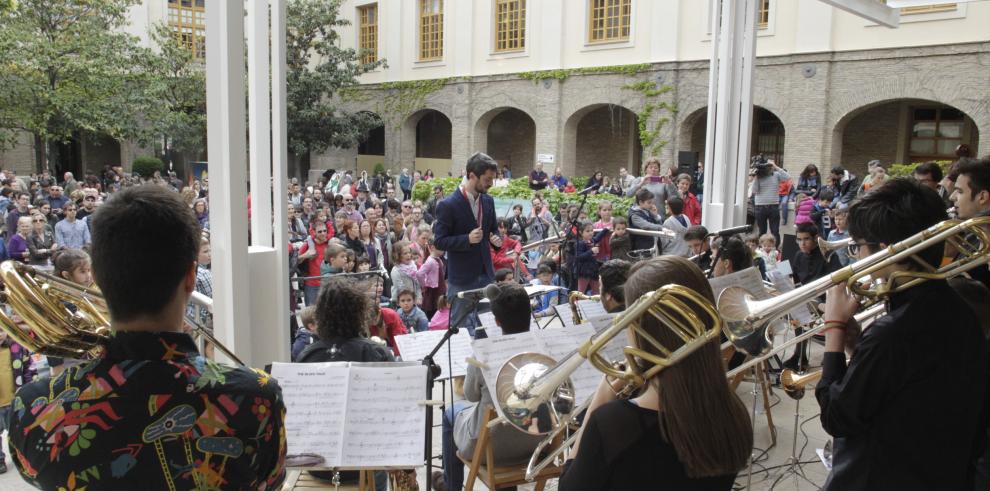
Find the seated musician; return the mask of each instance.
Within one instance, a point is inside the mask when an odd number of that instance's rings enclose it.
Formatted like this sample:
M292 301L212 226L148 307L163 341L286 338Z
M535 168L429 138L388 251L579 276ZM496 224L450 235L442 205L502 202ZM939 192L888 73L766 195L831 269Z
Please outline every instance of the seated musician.
M747 464L753 442L750 419L744 405L730 389L726 379L718 340L712 340L677 363L665 369L649 381L642 395L630 400L618 400L607 382L602 383L591 404L570 460L566 462L558 487L561 491L584 490L638 490L655 489L728 490L732 488L737 472ZM700 293L714 304L713 292L701 271L687 259L675 256L663 256L633 265L625 287L625 298L638 298L665 285L676 283ZM670 329L659 324L652 315L644 315L640 325L651 336L672 351L684 344L682 339ZM654 345L640 340L632 330L627 330L632 345L656 354L660 353Z
M457 401L448 409L444 411L442 452L444 472L437 471L432 475L433 488L442 491L460 491L463 485L464 475L463 463L457 457L457 453L470 458L474 452L477 439L482 427L487 409L494 407L480 369L473 365L468 365L464 385L464 393L467 401ZM531 319L529 299L525 290L520 284L499 285L501 291L498 297L491 299L491 309L496 321L505 335L515 334L528 331ZM527 435L514 428L504 425L490 429L493 457L498 465L512 465L526 462L542 438L541 436Z
M19 473L32 485L45 489L71 489L84 486L93 489L277 489L284 479L285 438L283 424L285 410L278 384L267 376L247 368L228 367L203 358L190 336L182 332L184 312L195 285L201 230L192 210L175 194L155 185L127 188L113 196L92 217L92 263L96 282L103 292L109 310L112 337L102 357L70 368L54 379L44 378L20 388L15 397L10 416L10 444Z
M630 270L631 264L627 261L619 259L612 259L604 263L599 269L599 277L601 288L601 293L600 300L603 306L608 313L614 313L623 311L626 306L624 294L624 286Z
M367 293L368 287L342 277L332 277L320 291L315 304L315 321L319 340L307 346L297 358L297 362L304 363L353 361L351 362L390 362L395 361L392 351L385 345L369 340L368 324L371 317L373 301ZM375 486L378 491L385 491L387 484L387 474L383 471L374 472ZM358 482L360 474L356 471L340 472L341 482L347 483ZM333 471L310 471L313 476L328 480L333 478Z
M691 259L703 272L707 272L711 268L712 252L709 243L709 232L704 226L698 225L692 225L684 234L684 239L690 249Z
M711 276L719 277L744 270L753 266L753 255L750 249L739 236L731 236L721 240L717 246L717 251L712 260L715 261L712 267L713 271Z
M887 303L887 314L875 321L860 337L853 315L861 308L858 300L842 285L829 289L825 307L825 348L822 377L816 388L823 428L834 437L833 467L824 488L830 490L905 489L974 489L967 484L967 468L974 450L974 440L985 428L979 421L987 378L985 344L976 315L945 280L931 280L891 295ZM849 207L850 258L862 260L947 218L941 197L930 188L902 179L893 179L874 189ZM880 269L872 277L896 285L904 283L892 274L921 270L916 258L938 267L945 243L939 242L909 259ZM855 344L851 359L847 364L846 344Z

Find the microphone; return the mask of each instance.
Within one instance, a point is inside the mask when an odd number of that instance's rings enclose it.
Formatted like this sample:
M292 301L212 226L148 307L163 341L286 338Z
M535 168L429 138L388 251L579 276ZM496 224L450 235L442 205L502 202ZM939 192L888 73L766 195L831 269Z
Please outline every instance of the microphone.
M709 235L716 236L725 237L740 234L746 233L752 230L752 226L748 225L739 226L726 228Z
M483 288L476 289L459 292L457 295L458 298L479 301L485 298L492 300L498 297L501 293L501 289L494 283Z

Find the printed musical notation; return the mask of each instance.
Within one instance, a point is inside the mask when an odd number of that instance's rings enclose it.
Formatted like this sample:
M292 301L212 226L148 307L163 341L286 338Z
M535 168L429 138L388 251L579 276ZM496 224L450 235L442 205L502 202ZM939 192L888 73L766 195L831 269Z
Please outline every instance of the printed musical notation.
M472 356L470 333L465 329L461 329L457 334L452 336L449 341L450 347L450 366L448 362L448 355L446 345L434 356L434 361L441 369L440 379L447 379L451 377L464 376L466 372L466 358ZM445 335L446 331L442 330L426 331L396 336L396 342L404 360L409 361L422 361Z
M479 319L483 328L484 328L486 333L489 338L502 336L502 330L497 324L493 313L489 312L479 313Z
M764 286L762 277L758 268L753 267L719 277L708 279L716 301L723 290L730 287L740 287L746 290L757 299L765 299L770 297Z
M559 304L554 306L554 308L562 323L565 328L567 327L574 326L575 324L572 311L569 304Z
M608 313L601 302L597 300L577 300L576 306L583 319L589 319L600 316L607 315Z
M289 454L314 453L324 457L326 467L356 467L417 466L422 464L425 436L425 412L420 404L426 392L426 367L416 362L394 363L274 363L272 373L282 387L286 410L286 435Z

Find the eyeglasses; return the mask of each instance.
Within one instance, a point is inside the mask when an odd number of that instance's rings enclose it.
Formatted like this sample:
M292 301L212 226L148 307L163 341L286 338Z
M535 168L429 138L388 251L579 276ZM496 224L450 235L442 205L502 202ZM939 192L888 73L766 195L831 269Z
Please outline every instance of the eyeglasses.
M854 256L858 256L860 251L861 247L870 245L871 249L875 248L880 244L873 242L853 242L847 246L848 254Z
M36 223L42 223L46 221L43 219L34 219L33 222Z
M402 205L402 208L407 209L412 207L408 205Z

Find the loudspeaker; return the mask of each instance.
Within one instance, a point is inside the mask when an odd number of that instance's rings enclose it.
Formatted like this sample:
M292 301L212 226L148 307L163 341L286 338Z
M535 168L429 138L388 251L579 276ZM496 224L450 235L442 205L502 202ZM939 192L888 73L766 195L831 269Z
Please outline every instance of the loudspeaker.
M685 173L694 178L697 167L699 156L699 152L687 151L680 151L678 154L678 174Z

